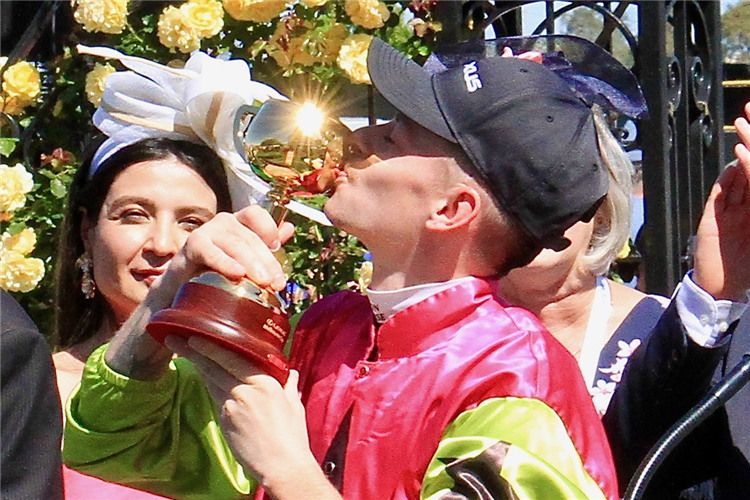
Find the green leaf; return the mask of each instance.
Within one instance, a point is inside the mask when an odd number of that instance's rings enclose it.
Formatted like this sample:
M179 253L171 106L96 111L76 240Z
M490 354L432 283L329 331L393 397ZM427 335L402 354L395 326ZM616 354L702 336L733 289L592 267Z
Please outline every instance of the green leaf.
M33 117L27 117L25 118L24 118L19 121L19 125L25 128L26 128L32 123L33 119Z
M58 178L53 178L50 184L50 190L55 197L60 198L66 197L67 189L66 187Z
M18 138L8 138L4 137L0 139L0 155L7 156L13 153L16 147L16 143L18 142Z
M10 224L7 229L7 233L11 235L11 236L19 233L28 226L23 222L15 222L11 224Z

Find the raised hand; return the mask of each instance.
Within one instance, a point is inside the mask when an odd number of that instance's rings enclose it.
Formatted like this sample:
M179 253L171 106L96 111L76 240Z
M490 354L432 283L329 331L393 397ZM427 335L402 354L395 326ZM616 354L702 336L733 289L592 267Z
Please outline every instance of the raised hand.
M712 189L705 207L697 232L694 273L693 280L716 299L728 299L740 302L747 301L746 291L750 286L750 122L750 102L745 105L745 117L736 119L735 123L741 142L734 148L738 160L737 164L729 167L721 174Z

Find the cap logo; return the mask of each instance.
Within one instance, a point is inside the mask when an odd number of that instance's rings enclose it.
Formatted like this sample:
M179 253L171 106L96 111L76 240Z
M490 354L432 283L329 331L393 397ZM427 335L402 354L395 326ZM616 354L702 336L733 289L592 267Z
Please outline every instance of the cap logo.
M482 82L479 76L476 61L471 61L473 62L468 63L463 66L463 73L465 82L468 92L472 93L481 88L482 88Z

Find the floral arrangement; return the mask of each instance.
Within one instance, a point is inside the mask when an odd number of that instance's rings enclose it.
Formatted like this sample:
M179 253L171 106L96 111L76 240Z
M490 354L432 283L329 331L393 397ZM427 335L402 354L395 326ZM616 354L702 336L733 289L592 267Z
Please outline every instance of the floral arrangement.
M26 257L34 250L36 243L36 236L32 228L26 227L22 224L11 231L5 231L0 238L0 287L7 290L17 292L27 292L35 288L45 274L44 263L38 258ZM14 212L23 207L26 202L26 195L32 190L34 185L32 176L21 163L11 167L0 163L0 219L7 221L12 220Z
M51 332L52 274L57 227L61 221L69 183L89 138L95 134L90 118L100 101L106 77L121 69L116 62L105 62L76 54L74 44L111 47L128 54L180 68L193 50L203 50L215 56L245 59L252 68L253 78L273 86L291 98L313 98L334 108L350 106L352 99L367 97L366 51L372 36L381 37L410 57L425 60L441 27L431 16L435 1L327 0L204 0L131 2L127 0L75 0L66 5L75 28L64 37L64 53L51 61L0 61L2 88L0 95L0 153L2 157L0 287L12 291L44 331ZM295 219L298 234L287 246L290 282L289 296L297 313L321 296L343 289L365 287L372 269L363 247L352 237L332 228L321 227L304 219ZM306 201L321 206L325 198L318 197Z

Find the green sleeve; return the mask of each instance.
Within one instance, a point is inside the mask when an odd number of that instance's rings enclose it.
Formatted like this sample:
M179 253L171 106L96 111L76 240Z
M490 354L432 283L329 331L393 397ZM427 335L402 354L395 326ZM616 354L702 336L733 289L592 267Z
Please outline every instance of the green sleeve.
M569 500L606 500L605 495L594 480L586 471L560 417L546 403L533 399L511 398L493 398L459 415L447 428L425 475L421 493L422 500L477 498L532 500L564 499Z
M233 456L219 428L215 405L194 366L185 359L173 359L166 375L156 381L141 381L130 379L113 371L104 361L105 345L93 352L86 364L81 385L66 406L67 421L64 436L63 459L68 466L84 473L161 495L188 500L223 500L246 498L255 490L255 482L245 475L240 465Z

